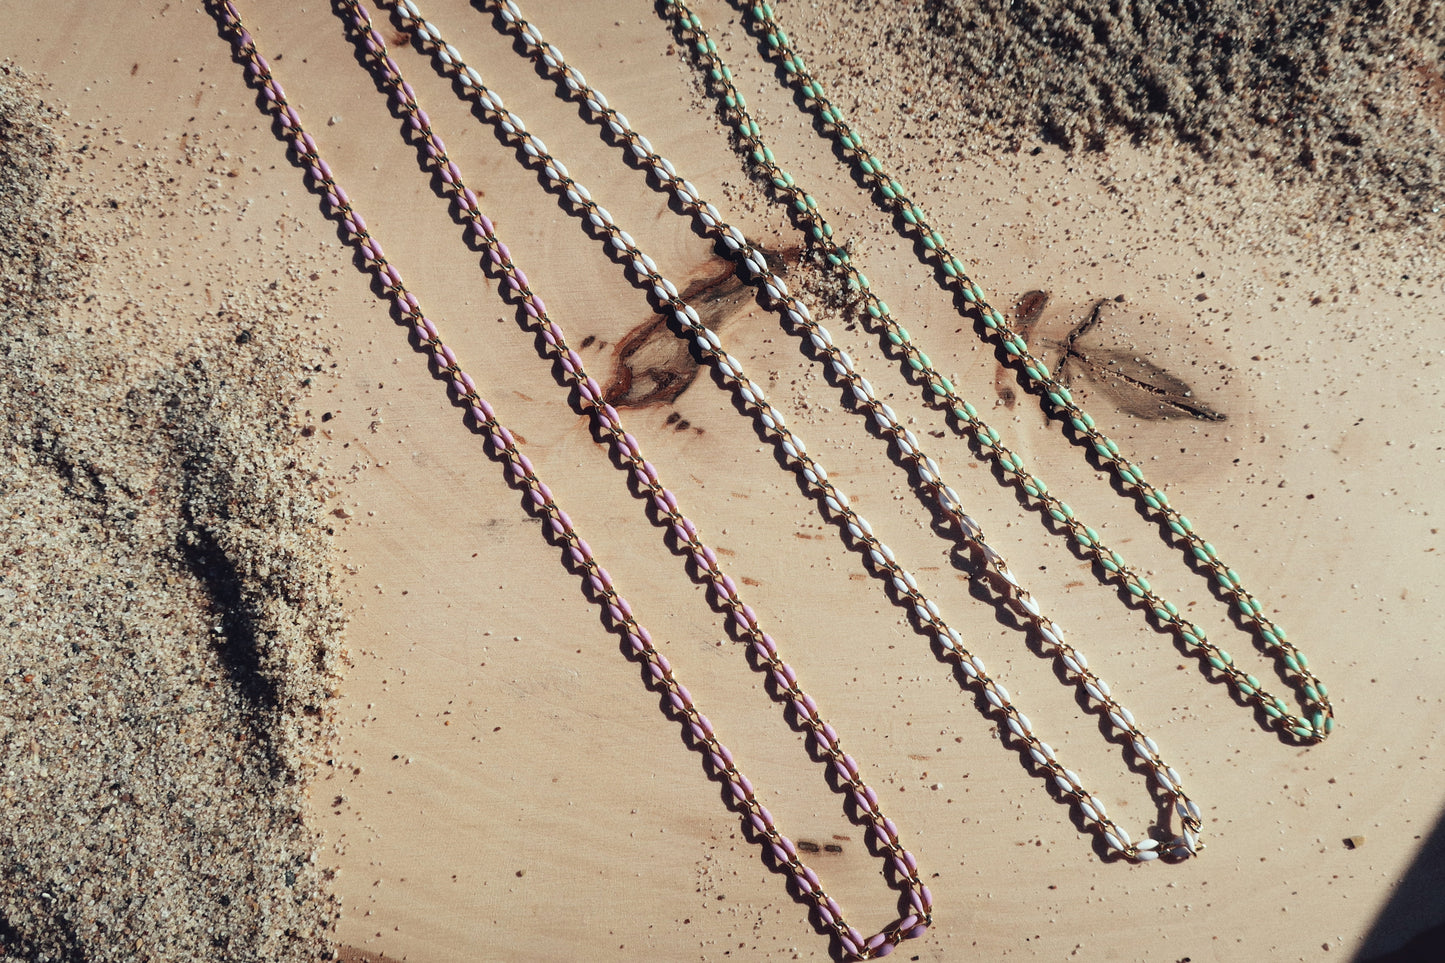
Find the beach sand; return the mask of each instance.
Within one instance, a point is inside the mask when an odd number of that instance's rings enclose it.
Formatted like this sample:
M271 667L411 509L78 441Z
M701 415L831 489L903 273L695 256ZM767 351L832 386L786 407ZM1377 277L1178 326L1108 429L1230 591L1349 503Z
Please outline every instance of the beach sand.
M679 40L648 4L548 0L523 11L727 218L788 265L788 279L939 466L993 545L1153 738L1203 811L1203 853L1181 864L1115 862L1022 758L726 393L657 324L644 294L391 24L383 33L467 182L592 373L873 786L936 899L934 926L900 958L1099 960L1377 959L1445 922L1441 819L1445 671L1429 627L1445 574L1437 556L1445 274L1439 259L1440 26L1423 3L1370 16L1332 6L1280 48L1339 71L1243 90L1258 43L1226 62L1190 52L1209 31L1271 37L1232 7L1180 3L1098 30L1072 65L1059 39L1083 14L1062 2L1020 21L1002 4L775 3L796 45L1001 310L1030 318L1029 337L1103 427L1216 547L1328 683L1340 728L1318 747L1284 741L1060 540L902 373L735 151ZM273 130L206 7L62 1L7 10L3 109L6 411L0 792L4 797L0 946L5 960L828 959L830 944L755 845L496 461L387 311ZM241 6L241 13L356 207L757 788L759 797L860 929L870 933L897 918L898 894L704 591L647 516L454 221L329 4ZM684 217L470 4L449 0L422 9L716 327L725 343L1064 761L1137 839L1159 817L1146 780L971 570L886 447ZM728 3L697 3L782 165L809 191L914 339L1038 474L1247 669L1291 696L1207 584L1059 430L790 97ZM1106 53L1130 51L1175 94L1162 106Z

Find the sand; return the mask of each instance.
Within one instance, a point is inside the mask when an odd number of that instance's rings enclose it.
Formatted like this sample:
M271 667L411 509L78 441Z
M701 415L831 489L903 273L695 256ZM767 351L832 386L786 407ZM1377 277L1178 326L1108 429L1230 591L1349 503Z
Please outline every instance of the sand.
M43 87L6 75L5 278L32 297L7 296L5 537L4 865L0 937L7 959L826 959L830 945L762 859L599 615L325 221L203 8L61 3L13 10L0 51ZM901 375L734 153L674 35L647 4L531 2L524 11L730 219L789 264L789 279L938 462L996 545L1163 749L1204 811L1206 851L1182 865L1111 863L1015 753L709 375L644 391L645 377L689 369L617 266L414 51L395 53L483 206L601 384L618 387L627 422L880 795L938 902L935 925L903 959L1374 959L1445 920L1439 872L1444 672L1428 627L1442 590L1434 496L1439 483L1445 279L1429 229L1440 191L1433 96L1439 24L1405 29L1397 52L1379 46L1416 12L1404 6L1300 40L1340 73L1141 114L1135 89L1093 54L1043 84L980 85L979 57L1036 59L1054 33L1003 22L995 39L958 49L962 4L777 3L793 38L1001 307L1029 304L1030 337L1296 639L1332 692L1341 728L1314 749L1282 743L1048 532ZM666 653L779 822L862 930L894 919L897 895L703 594L633 498L465 243L327 5L241 8L321 148L392 258ZM984 593L894 463L771 314L720 281L725 264L470 5L439 0L422 8L676 283L702 295L727 344L1061 755L1137 837L1156 817L1145 783ZM1048 421L792 102L727 3L698 3L782 161L850 238L855 258L926 351L1060 494L1260 677L1274 672L1200 580ZM1230 8L1174 3L1176 34L1264 31ZM1161 48L1155 69L1192 85L1255 62L1180 61ZM1380 115L1337 108L1347 77L1381 84ZM1287 130L1241 115L1300 105L1324 103ZM1164 411L1142 380L1209 412ZM1078 110L1079 91L1118 91L1112 109ZM955 121L984 108L992 130Z

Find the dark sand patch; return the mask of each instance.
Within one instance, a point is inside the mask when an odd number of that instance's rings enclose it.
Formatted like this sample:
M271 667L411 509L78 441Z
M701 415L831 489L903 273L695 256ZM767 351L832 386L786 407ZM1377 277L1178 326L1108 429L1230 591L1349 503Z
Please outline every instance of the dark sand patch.
M881 38L900 55L905 74L877 86L866 84L866 97L880 102L895 125L990 154L1048 140L1073 149L1101 148L1126 140L1180 144L1209 160L1264 168L1281 181L1309 188L1316 214L1337 221L1365 214L1387 226L1436 223L1445 199L1445 22L1435 2L1378 3L1371 0L1295 0L1267 5L1230 0L1157 0L1143 3L1103 4L1082 0L934 0L908 5L882 0L852 0L863 27L858 42L810 53L819 66L862 93Z

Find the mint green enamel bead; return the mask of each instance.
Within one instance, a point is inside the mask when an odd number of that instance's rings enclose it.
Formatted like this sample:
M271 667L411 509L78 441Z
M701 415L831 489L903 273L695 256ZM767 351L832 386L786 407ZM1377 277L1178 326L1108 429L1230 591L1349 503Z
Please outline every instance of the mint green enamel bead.
M943 270L946 275L950 277L957 277L957 272L952 262L945 262L943 265Z
M1097 453L1104 458L1108 458L1112 455L1105 443L1101 442L1097 442L1094 446Z
M1291 670L1297 672L1299 671L1301 667L1297 658L1293 655L1286 655L1284 661L1286 666Z
M1222 671L1226 669L1227 663L1216 656L1211 655L1206 659L1212 667L1217 670Z
M962 293L965 300L970 303L976 303L978 299L971 288L964 287ZM960 275L964 272L958 271ZM955 264L957 263L957 259L955 259Z
M1300 738L1307 739L1314 737L1314 730L1305 726L1292 726L1291 732Z
M903 339L894 331L888 331L886 334L887 339L894 345L896 346L901 344Z
M953 383L948 379L943 377L939 377L938 382L938 387L940 387L944 390L938 393L945 395L949 395L953 394L955 389Z
M927 367L931 367L931 360L928 355L920 351L917 353L917 357L922 366Z
M1099 562L1109 572L1114 573L1118 571L1118 566L1109 558L1100 557Z
M984 301L984 294L980 286L976 284L972 284L971 291L976 301Z
M1323 711L1317 710L1311 714L1310 721L1312 726L1316 733L1323 733L1325 718Z
M1257 690L1261 687L1261 685L1258 679L1252 675L1246 675L1245 680L1251 687Z
M1242 599L1237 602L1239 611L1246 616L1251 616L1256 614L1256 610L1248 599Z
M875 302L878 309L881 315L886 315L890 314L888 305L882 299L876 299Z
M1118 473L1121 480L1127 484L1135 484L1138 480L1137 476L1127 467L1120 467Z
M1316 703L1321 701L1317 688L1312 685L1305 685L1302 690L1302 696L1307 701Z
M1256 691L1256 688L1244 682L1237 683L1237 687L1242 695L1246 697L1254 695Z
M1149 593L1152 591L1152 587L1148 580L1141 576L1135 575L1135 583L1139 586L1143 593Z
M951 387L944 379L939 382L930 384L930 388L936 396L943 397L950 393Z
M1262 707L1265 713L1272 718L1277 719L1281 717L1286 713L1273 704L1267 704Z
M906 208L902 213L902 217L908 224L917 224L916 220L911 210ZM885 188L884 193L891 197L894 195L888 194L888 189Z
M921 371L923 367L922 361L917 357L908 357L906 360L908 365L915 371Z
M890 179L888 183L895 195L901 198L905 197L905 191L902 185L896 180Z
M1324 721L1323 730L1326 736L1331 733L1335 726L1335 722L1333 716L1327 716Z
M1315 686L1318 692L1320 701L1328 699L1329 693L1326 685L1322 682L1317 682Z

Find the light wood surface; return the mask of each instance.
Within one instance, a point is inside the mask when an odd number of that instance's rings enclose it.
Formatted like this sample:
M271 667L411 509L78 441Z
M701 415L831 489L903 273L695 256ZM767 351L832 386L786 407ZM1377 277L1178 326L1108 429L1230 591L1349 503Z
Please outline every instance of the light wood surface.
M1099 158L1044 151L931 166L937 144L890 143L999 304L1038 288L1051 293L1039 334L1056 340L1105 297L1099 340L1183 375L1227 423L1135 421L1095 389L1091 411L1170 493L1301 645L1336 698L1339 732L1308 751L1284 745L1108 590L997 481L864 333L830 311L825 322L940 463L988 534L1158 742L1205 812L1206 853L1182 866L1109 864L994 733L990 722L706 373L673 402L624 411L626 421L877 789L937 898L937 925L902 958L1141 960L1333 959L1357 953L1440 814L1445 675L1433 628L1442 591L1439 529L1441 278L1403 278L1385 240L1359 252L1349 278L1316 275L1289 256L1259 254L1211 216L1225 206L1214 187L1191 196L1157 176L1165 155L1118 147L1109 156L1125 195L1100 185ZM192 2L1 4L0 54L39 76L104 152L96 175L123 183L143 156L170 172L195 233L156 240L188 278L251 285L293 271L318 305L297 327L334 340L308 405L335 489L336 560L349 588L351 663L337 708L344 734L333 767L310 793L343 909L339 942L414 963L466 960L827 958L828 945L763 861L580 588L352 262L276 139L210 18ZM825 884L864 930L892 920L896 903L853 825L695 584L597 444L433 191L327 3L242 5L260 45L375 234L677 669L790 837L842 848L811 858ZM1155 817L1144 783L991 603L977 598L901 472L769 313L749 302L727 314L723 338L1066 761L1136 835ZM728 6L704 3L791 169L855 237L865 271L934 359L1074 506L1261 677L1272 673L1206 588L1024 396L1005 406L995 359L782 92ZM414 50L398 49L399 62L514 256L605 384L627 334L653 318L642 294ZM771 248L799 244L777 208L762 204L651 3L534 1L526 13L734 223ZM719 274L715 253L478 11L458 0L431 0L424 10L679 286ZM205 311L194 289L160 277L148 297ZM1413 934L1404 928L1367 944L1387 950ZM803 22L799 42L828 46Z

